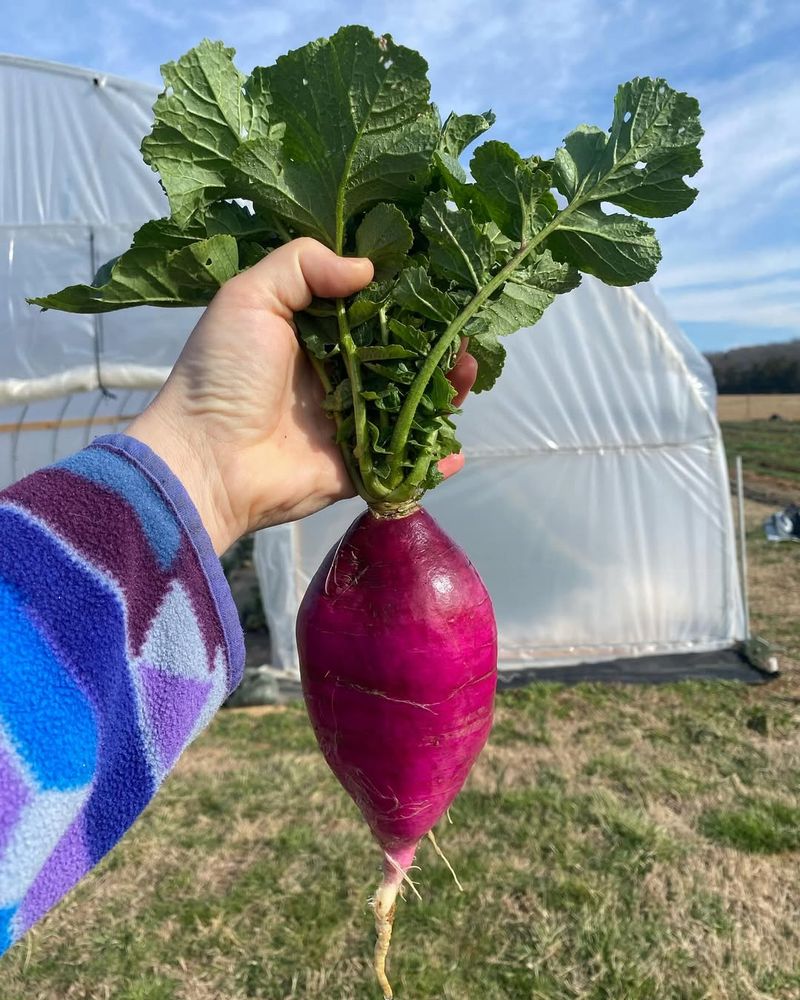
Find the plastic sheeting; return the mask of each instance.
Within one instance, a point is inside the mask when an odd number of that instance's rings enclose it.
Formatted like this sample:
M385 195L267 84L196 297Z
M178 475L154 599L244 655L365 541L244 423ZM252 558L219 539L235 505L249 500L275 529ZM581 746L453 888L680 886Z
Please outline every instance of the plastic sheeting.
M133 231L148 219L164 214L168 206L155 174L142 161L138 146L151 125L156 89L63 66L0 55L0 159L3 181L0 187L0 487L70 451L92 436L119 428L149 400L161 374L169 370L196 319L198 310L136 309L94 317L42 311L27 304L24 298L53 291L67 284L90 281L99 265L128 247ZM88 390L100 384L114 391L113 399Z
M591 281L554 305L536 329L508 339L509 360L500 385L490 394L469 399L459 425L469 462L464 472L431 494L425 502L474 560L493 595L500 627L502 668L528 663L557 663L724 647L744 634L723 450L714 414L713 383L705 361L682 336L649 289L611 290ZM25 297L91 279L98 265L125 248L138 225L167 211L156 176L141 160L138 144L151 125L155 89L62 66L0 56L0 163L0 486L87 444L94 435L120 428L146 404L196 321L196 310L137 309L93 317L40 311L25 304ZM301 522L258 534L256 555L277 665L295 670L294 619L300 598L316 565L361 506L353 500Z
M491 393L469 398L457 422L468 462L464 471L429 494L423 501L477 566L494 600L500 635L500 669L599 661L624 657L725 648L745 634L724 454L715 412L714 384L706 361L683 336L650 289L610 289L589 278L579 289L555 302L536 327L507 338L508 359L501 380ZM267 529L256 536L255 557L273 641L273 662L284 669L296 669L294 619L303 592L322 557L364 505L356 500L339 504L296 525Z

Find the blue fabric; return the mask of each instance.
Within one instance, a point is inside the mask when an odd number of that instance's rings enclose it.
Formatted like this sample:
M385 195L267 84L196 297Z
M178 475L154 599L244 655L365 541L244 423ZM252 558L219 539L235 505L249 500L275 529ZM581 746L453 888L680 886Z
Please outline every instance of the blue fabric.
M126 638L123 608L115 594L65 553L61 546L16 511L0 508L0 537L9 540L0 550L0 574L18 593L23 601L36 608L37 621L58 655L90 699L100 718L100 751L92 794L86 807L85 822L88 850L93 861L99 860L121 837L151 798L155 789L138 723L137 704L126 660Z
M212 717L243 674L244 647L236 609L211 543L189 496L165 464L142 443L117 435L0 492L0 737L11 752L2 754L0 778L0 955L47 911L123 836L147 805L178 754ZM167 683L188 671L192 674L191 699L184 684Z
M0 956L9 947L13 940L11 925L12 920L17 911L18 907L0 908Z
M85 785L94 772L97 750L97 731L92 711L81 691L41 637L13 591L0 578L0 718L4 718L6 732L17 748L24 748L24 758L41 790L67 790Z
M123 495L135 510L144 531L162 568L167 569L175 559L181 540L181 530L162 498L148 480L128 460L105 448L90 448L57 464L57 465Z

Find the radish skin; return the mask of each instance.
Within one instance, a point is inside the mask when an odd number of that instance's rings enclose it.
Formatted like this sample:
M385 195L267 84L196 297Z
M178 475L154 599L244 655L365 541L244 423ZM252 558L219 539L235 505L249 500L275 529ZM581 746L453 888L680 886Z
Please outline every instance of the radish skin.
M318 743L330 767L360 809L384 855L384 874L373 903L376 927L375 971L386 998L393 995L384 971L397 897L420 842L446 813L486 741L491 727L496 683L497 633L490 597L470 561L426 511L418 507L400 517L382 517L368 510L359 516L323 562L309 586L298 615L297 636L305 701Z

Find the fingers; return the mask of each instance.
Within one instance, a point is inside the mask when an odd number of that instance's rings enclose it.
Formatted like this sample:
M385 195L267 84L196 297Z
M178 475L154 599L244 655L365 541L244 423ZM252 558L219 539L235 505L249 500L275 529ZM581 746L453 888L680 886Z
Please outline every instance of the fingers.
M348 258L340 257L322 244L310 238L300 238L274 250L255 265L226 284L227 291L248 300L254 305L273 309L286 318L308 306L314 296L326 298L346 297L361 289L373 279L373 265L367 258Z
M478 364L475 358L466 352L466 339L463 339L455 365L448 374L448 379L457 391L453 403L456 407L461 405L475 382L477 376Z
M461 470L466 462L462 452L457 454L451 454L438 462L437 467L441 474L447 479Z
M460 406L477 378L478 364L475 358L467 352L468 338L462 338L454 366L446 376L457 391L453 401L454 406ZM450 455L439 461L437 468L446 479L462 470L465 463L464 453Z

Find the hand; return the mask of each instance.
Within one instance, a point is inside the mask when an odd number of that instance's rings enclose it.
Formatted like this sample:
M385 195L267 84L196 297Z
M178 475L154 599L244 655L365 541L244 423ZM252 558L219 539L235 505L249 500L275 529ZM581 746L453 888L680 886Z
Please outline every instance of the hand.
M247 531L300 518L354 493L338 447L333 440L334 425L320 405L324 392L297 339L292 316L310 303L312 296L329 298L350 296L370 282L373 272L369 259L341 258L314 240L303 237L277 249L253 267L227 282L213 299L190 336L165 385L145 411L127 428L127 434L144 442L164 460L183 483L196 506L218 555ZM477 364L463 346L449 377L458 391L457 404L461 402L475 380ZM463 456L453 454L439 464L446 477L463 467Z

